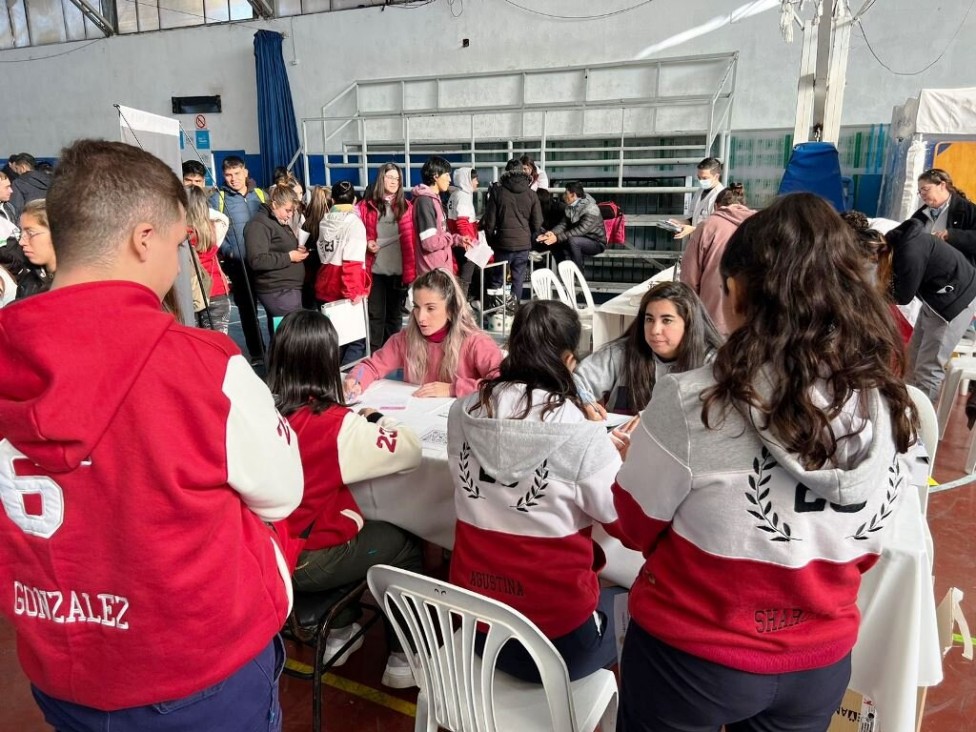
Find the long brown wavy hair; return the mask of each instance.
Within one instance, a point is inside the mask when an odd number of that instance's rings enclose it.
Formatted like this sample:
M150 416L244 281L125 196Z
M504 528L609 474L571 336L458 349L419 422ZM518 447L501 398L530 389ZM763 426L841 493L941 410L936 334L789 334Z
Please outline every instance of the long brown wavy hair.
M744 321L719 352L713 366L716 384L703 392L702 422L711 428L714 410L719 413L719 424L732 407L750 421L750 407L763 416L759 428L770 430L787 450L796 454L805 469L819 469L833 461L839 435L834 435L829 424L853 397L875 388L888 401L896 447L904 453L916 438L917 415L901 376L905 358L896 326L883 300L865 275L864 260L853 232L823 199L808 193L786 195L745 221L730 239L720 265L723 280L734 277L740 296L735 304ZM817 382L827 382L829 403L819 408L812 399ZM770 378L770 393L765 400L756 390L756 375L762 371Z

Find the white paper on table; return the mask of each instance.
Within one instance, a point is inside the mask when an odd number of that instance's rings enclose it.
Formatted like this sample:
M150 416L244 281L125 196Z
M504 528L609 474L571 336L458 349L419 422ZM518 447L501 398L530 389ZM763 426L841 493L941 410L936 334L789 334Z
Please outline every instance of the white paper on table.
M487 265L494 252L487 242L485 232L479 232L478 243L465 252L465 257L477 266L482 269Z
M299 246L301 247L305 247L308 240L310 236L309 232L302 230L297 231L298 236Z
M360 408L372 408L381 412L406 409L412 397L413 392L418 389L416 384L385 382L372 384L360 397ZM357 366L350 371L354 379L358 376Z

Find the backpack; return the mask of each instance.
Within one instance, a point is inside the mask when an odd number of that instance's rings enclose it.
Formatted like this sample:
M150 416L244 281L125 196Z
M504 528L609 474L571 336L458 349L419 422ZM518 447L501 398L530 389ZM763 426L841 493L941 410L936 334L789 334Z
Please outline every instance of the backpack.
M608 246L619 245L625 244L626 238L626 218L623 212L617 204L613 202L602 202L598 204L603 220Z

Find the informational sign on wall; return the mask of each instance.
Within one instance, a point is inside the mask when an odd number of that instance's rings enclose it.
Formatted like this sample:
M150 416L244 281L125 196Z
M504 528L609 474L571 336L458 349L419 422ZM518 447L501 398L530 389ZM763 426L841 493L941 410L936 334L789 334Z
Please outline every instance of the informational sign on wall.
M195 147L199 150L211 150L210 130L196 130L195 135Z

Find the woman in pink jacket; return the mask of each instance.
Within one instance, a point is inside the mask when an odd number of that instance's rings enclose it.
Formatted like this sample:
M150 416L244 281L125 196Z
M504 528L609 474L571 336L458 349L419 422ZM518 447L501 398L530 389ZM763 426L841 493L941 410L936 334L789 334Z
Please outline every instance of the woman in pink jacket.
M345 383L347 397L358 395L374 381L400 368L404 371L404 381L421 385L413 395L419 397L466 396L477 389L482 379L496 375L503 356L493 339L477 327L457 279L447 270L435 269L417 278L413 286L413 311L406 329L393 335L381 349L355 367Z
M756 212L745 206L745 197L742 184L732 183L718 194L715 204L715 211L694 230L681 260L680 271L680 280L692 287L698 295L720 334L725 338L730 334L723 313L723 302L726 296L719 265L728 242L741 223Z

